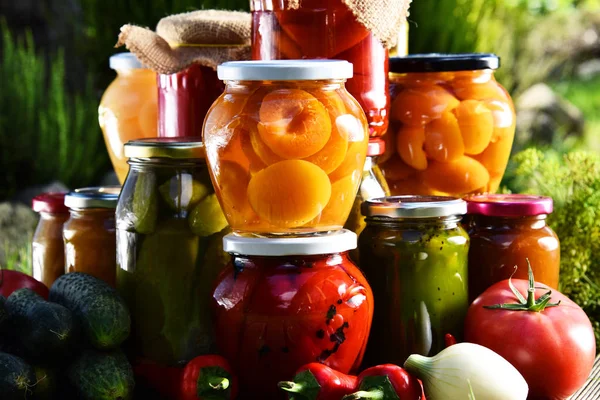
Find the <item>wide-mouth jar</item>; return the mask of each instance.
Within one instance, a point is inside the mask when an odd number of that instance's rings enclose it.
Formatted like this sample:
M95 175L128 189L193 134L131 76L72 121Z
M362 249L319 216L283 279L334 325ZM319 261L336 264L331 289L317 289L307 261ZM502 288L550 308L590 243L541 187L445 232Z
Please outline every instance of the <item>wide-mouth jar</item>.
M505 171L511 151L515 130L515 110L509 94L494 78L494 72L500 65L499 57L492 54L477 53L473 54L420 54L390 58L390 80L392 103L390 114L390 132L394 154L381 165L393 195L408 194L464 196L469 194L492 193L496 192Z
M226 82L225 92L212 106L205 121L203 135L212 180L225 216L234 231L264 235L301 234L338 230L342 228L351 209L359 184L368 146L368 131L364 113L357 102L345 89L343 81L352 76L352 65L346 61L332 60L282 60L278 61L253 61L224 63L218 67L218 76Z

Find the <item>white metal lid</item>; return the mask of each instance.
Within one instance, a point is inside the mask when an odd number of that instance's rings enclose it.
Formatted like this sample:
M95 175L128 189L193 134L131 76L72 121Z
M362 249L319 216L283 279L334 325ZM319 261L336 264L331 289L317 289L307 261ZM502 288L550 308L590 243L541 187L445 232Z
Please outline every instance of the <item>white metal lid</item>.
M357 236L354 232L344 229L342 230L320 235L290 238L268 238L250 237L233 234L226 235L223 239L223 244L225 252L251 256L280 256L303 255L334 254L351 250L357 248Z
M102 208L114 209L117 205L119 195L121 190L121 186L108 186L104 187L92 187L76 189L65 196L64 205L71 209Z
M146 68L133 53L127 52L122 52L114 55L109 58L109 64L110 68L114 70L131 69L144 69Z
M275 81L309 80L348 79L353 77L353 65L347 61L343 60L335 60L320 59L316 60L281 60L259 61L239 61L225 62L217 67L218 78L222 80Z

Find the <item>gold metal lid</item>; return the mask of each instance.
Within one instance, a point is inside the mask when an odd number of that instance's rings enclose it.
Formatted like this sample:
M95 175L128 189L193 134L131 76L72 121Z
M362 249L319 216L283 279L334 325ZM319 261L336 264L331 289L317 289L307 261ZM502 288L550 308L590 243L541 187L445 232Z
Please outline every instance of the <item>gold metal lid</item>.
M128 158L160 158L183 159L205 159L205 148L201 137L175 137L177 138L164 137L160 138L151 138L131 140L124 145L124 155Z
M104 208L112 209L116 208L121 188L120 186L107 186L103 187L90 187L77 189L65 195L64 204L70 209Z
M406 218L427 218L446 217L455 215L461 216L467 213L467 204L464 200L452 197L405 195L370 199L362 204L361 211L364 216L371 217Z

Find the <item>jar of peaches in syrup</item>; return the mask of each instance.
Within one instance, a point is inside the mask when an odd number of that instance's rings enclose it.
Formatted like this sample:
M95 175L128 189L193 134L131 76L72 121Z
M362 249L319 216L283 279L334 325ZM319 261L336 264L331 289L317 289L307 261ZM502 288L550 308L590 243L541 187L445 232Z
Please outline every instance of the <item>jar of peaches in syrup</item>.
M494 70L499 67L499 58L492 54L427 54L390 58L390 77L392 102L388 143L394 151L381 166L393 195L407 194L461 196L472 194L496 192L505 171L511 150L515 131L515 113L512 101L508 93L494 78Z
M280 61L245 61L224 63L218 67L219 78L226 82L225 91L208 112L203 131L207 158L212 180L223 211L233 231L257 234L294 234L338 230L342 228L351 210L360 182L368 145L368 128L364 113L357 102L344 88L344 81L352 76L352 65L346 61L332 60L284 60Z

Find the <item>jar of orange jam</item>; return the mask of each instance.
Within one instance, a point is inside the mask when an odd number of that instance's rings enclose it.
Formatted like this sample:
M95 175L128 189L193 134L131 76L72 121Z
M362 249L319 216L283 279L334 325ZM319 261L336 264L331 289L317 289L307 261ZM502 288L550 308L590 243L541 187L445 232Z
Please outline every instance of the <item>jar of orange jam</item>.
M206 118L203 131L207 159L213 183L222 208L233 231L267 235L272 234L298 234L341 229L350 213L360 182L368 145L368 129L365 115L357 101L345 90L344 80L352 76L352 65L346 61L328 60L285 60L281 61L245 61L224 63L218 67L218 76L226 82L225 92L213 105Z
M494 70L499 67L499 58L492 54L427 54L390 58L390 74L392 105L390 115L390 133L393 137L395 152L381 165L393 195L409 194L462 196L469 194L494 193L498 188L507 165L515 133L515 110L509 94L494 78Z
M299 2L292 0L251 0L252 19L252 55L254 60L300 59L312 59L321 58L347 60L354 65L354 75L346 84L348 90L359 102L366 114L371 136L382 136L387 132L389 107L388 78L388 51L376 37L359 21L343 0L303 0Z
M102 130L109 155L119 181L123 183L129 169L126 158L123 153L123 144L130 140L157 136L157 96L156 73L144 67L133 53L120 53L110 57L110 67L116 71L117 76L104 92L99 108L99 123Z
M468 217L467 228L471 241L469 252L469 292L472 301L494 283L509 278L528 279L528 264L532 269L536 281L545 284L554 289L559 287L560 246L558 236L546 223L546 217L553 212L553 198L527 195L480 195L467 197Z

